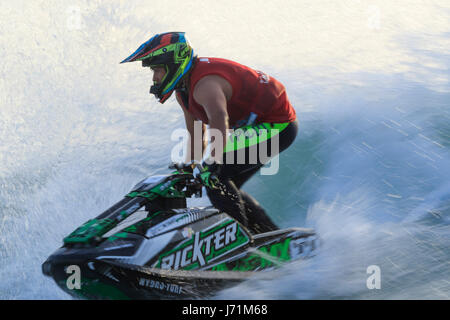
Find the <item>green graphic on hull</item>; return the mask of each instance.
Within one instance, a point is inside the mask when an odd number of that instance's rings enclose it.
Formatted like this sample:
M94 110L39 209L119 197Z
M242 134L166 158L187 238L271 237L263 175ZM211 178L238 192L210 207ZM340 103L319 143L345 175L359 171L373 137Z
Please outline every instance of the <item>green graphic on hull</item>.
M146 198L149 200L153 200L159 197L168 198L181 198L185 197L185 193L178 191L174 186L183 179L175 179L170 181L159 184L147 191L133 191L128 194L127 193L127 197L132 198L140 197L142 198Z
M89 243L93 238L98 237L104 234L110 230L116 225L116 221L108 219L92 219L87 222L83 225L77 229L63 240L65 244L72 243Z
M120 239L127 239L129 235L128 232L120 232L118 233L117 233L108 238L108 242L113 242Z
M251 271L269 268L271 267L278 266L284 262L291 260L289 250L291 238L287 238L282 242L264 246L259 248L257 252L249 254L245 257L235 261L222 263L213 267L211 270L216 271Z
M170 251L160 255L156 268L179 270L178 269L190 270L198 268L206 265L215 259L249 242L249 238L240 228L237 222L228 219L227 221L211 229L200 232L196 232L192 237Z
M158 211L154 213L149 217L145 218L134 224L125 228L121 231L117 233L116 233L108 238L108 242L112 242L120 239L124 239L128 238L130 233L133 234L145 235L146 232L152 224L152 219L153 219L158 215L164 211Z

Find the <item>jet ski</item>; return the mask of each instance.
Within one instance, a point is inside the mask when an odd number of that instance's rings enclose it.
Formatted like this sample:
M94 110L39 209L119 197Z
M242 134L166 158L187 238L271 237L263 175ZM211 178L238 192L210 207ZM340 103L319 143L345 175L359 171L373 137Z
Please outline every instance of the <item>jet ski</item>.
M273 273L286 264L301 259L306 259L315 255L319 244L319 239L313 229L291 228L252 235L246 227L226 213L211 206L186 208L186 198L201 197L203 185L193 174L192 166L182 166L172 165L173 173L148 177L133 187L125 197L97 217L88 221L64 238L62 247L55 251L42 265L43 274L52 278L61 289L77 299L201 299L211 297L219 291L259 275L273 279Z

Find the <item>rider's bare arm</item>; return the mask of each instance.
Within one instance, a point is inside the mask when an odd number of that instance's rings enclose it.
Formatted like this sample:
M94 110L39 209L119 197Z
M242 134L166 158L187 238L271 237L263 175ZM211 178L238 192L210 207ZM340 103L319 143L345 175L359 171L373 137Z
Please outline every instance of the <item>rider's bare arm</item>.
M202 123L201 125L202 129L201 132L201 136L197 137L194 134L194 125L196 120L186 109L182 107L184 114L185 121L186 125L186 129L188 130L189 134L189 140L187 146L187 152L186 156L185 163L189 163L191 160L195 160L199 161L202 159L204 151L206 148L206 144L207 142L205 138L206 125ZM181 107L183 104L177 94L176 96L177 100ZM199 150L196 155L195 151L195 145L197 144Z
M218 76L213 75L207 76L198 81L194 89L193 95L196 102L202 105L207 115L210 129L216 129L220 131L222 139L222 146L225 147L227 138L227 129L229 128L227 108L227 101L231 98L232 92L231 85L224 79ZM216 161L220 160L221 154L216 154L212 153L211 155Z

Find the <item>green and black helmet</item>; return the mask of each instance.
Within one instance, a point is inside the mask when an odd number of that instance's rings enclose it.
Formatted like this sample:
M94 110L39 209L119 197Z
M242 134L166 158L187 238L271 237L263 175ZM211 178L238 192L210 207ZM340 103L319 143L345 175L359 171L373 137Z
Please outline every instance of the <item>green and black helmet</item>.
M166 73L161 83L152 85L150 89L150 93L155 95L159 100L160 103L164 103L171 95L175 89L179 87L181 79L187 74L192 67L195 59L194 51L186 37L184 32L169 32L167 33L157 34L144 43L132 54L120 63L138 61L142 61L142 67L149 67L164 66Z

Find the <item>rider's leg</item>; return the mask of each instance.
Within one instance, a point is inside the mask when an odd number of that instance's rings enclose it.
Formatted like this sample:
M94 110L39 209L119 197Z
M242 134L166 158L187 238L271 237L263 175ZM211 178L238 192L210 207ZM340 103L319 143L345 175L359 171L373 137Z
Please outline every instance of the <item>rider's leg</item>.
M275 140L279 143L275 146L271 138L262 143L253 146L257 148L257 152L253 153L249 151L252 146L246 148L245 159L245 164L239 164L226 162L226 154L224 157L225 164L221 165L218 177L221 182L219 189L207 189L208 195L212 204L219 209L228 213L247 227L253 233L257 233L270 231L278 229L258 202L252 197L240 189L242 185L256 173L267 161L263 161L260 157L259 148L266 148L268 157L272 157L284 150L293 142L296 136L298 128L296 121L284 127ZM258 158L255 164L251 164L249 160L250 154L257 154ZM234 156L230 159L238 159L238 150L233 150Z
M266 212L257 200L256 200L250 195L242 190L240 190L241 197L245 206L245 210L248 221L248 228L251 232L256 234L266 232L277 230L279 229Z
M254 233L259 233L271 231L279 229L256 199L255 199L249 194L243 191L242 188L243 184L251 178L255 173L259 171L265 161L259 158L258 159L258 164L252 167L247 165L241 167L239 174L235 174L232 179L236 186L240 191L241 197L245 206L245 210L248 220L248 228ZM294 141L298 132L298 122L296 121L287 126L284 130L280 132L277 142L278 142L278 146L274 146L272 139L268 139L267 144L262 143L257 146L260 149L256 150L259 157L261 148L266 151L270 158L278 154L288 148ZM247 157L245 161L250 161Z

